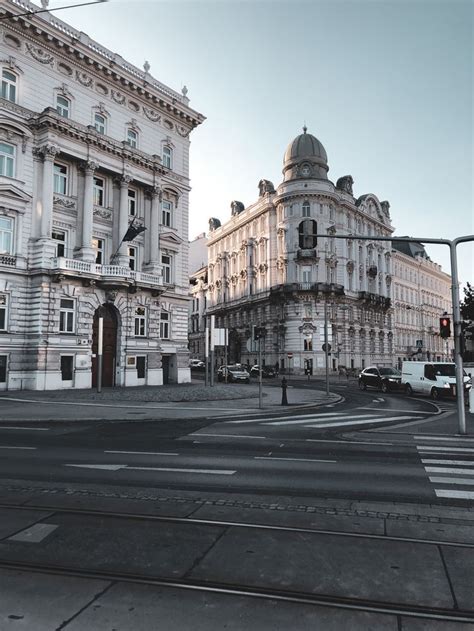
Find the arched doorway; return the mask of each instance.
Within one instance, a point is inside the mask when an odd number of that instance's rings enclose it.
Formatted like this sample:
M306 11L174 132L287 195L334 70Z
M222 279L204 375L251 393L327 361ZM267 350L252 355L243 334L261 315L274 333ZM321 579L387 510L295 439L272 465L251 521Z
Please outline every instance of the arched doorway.
M105 387L110 387L115 385L115 376L118 320L116 308L110 304L104 304L95 311L93 322L92 353L92 386L97 387L97 362L98 340L98 332L99 314L103 315L103 358L102 385Z

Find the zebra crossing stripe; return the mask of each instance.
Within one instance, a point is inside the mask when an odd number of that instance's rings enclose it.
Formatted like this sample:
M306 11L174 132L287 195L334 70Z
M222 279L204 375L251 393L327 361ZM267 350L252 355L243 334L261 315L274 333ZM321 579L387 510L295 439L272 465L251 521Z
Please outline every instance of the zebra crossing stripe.
M444 446L436 445L416 445L422 463L431 483L437 485L457 487L461 486L466 487L462 490L454 488L434 488L435 495L439 498L444 498L468 500L474 499L474 492L468 489L474 485L474 460L457 460L449 459L456 455L469 457L474 449L448 446L445 441ZM436 437L428 436L418 438L443 441L460 439L446 437ZM429 454L436 454L439 458L424 458ZM442 465L440 466L427 466L429 465Z
M425 464L446 464L462 466L463 465L470 465L474 466L474 460L470 461L462 460L463 461L453 460L447 460L427 459L422 459L422 463Z
M460 499L470 500L474 500L474 491L466 491L454 490L435 489L435 493L437 497L443 498Z
M225 422L228 424L242 424L260 422L277 421L280 417L272 417L274 418L265 419L259 418L255 419L251 419L230 421ZM293 416L291 418L296 420L297 419L306 420L303 422L315 420L314 412L313 414ZM340 416L341 412L333 412L329 413L318 414L317 417L327 417Z
M380 418L376 417L366 418L366 420L351 422L328 423L316 424L307 425L307 427L312 428L343 427L349 427L355 425L361 425L370 423L383 423L395 420L404 420L414 418L409 416L403 417L398 416L396 417ZM355 417L349 417L352 418L357 418Z
M417 445L417 449L418 451L434 453L450 452L461 452L474 453L474 448L465 448L446 446L426 446L422 445L422 446Z
M308 418L304 420L276 421L277 422L264 423L267 425L277 426L282 425L287 425L309 423L313 423L318 421L319 416L313 416L312 418ZM339 417L339 420L346 422L352 419L365 418L370 419L377 418L372 415L362 414L364 415L348 416L343 416L339 413L335 413L335 416ZM313 425L309 425L309 427L313 427ZM323 423L324 421L327 419L323 419Z
M430 481L434 483L448 484L469 485L474 485L474 479L457 478L453 478L449 477L448 478L438 477L429 477Z
M451 473L467 475L474 475L474 467L471 469L458 468L442 467L434 467L426 466L425 469L428 473Z

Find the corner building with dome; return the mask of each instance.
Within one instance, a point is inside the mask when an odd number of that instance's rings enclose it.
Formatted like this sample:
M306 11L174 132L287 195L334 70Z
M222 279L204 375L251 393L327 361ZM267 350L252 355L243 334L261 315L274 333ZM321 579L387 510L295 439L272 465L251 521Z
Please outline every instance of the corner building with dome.
M333 239L315 235L391 236L393 230L387 201L380 201L375 194L370 193L355 197L353 193L353 178L349 175L338 177L336 184L328 179L328 160L323 144L305 129L288 146L283 159L283 181L275 188L269 180L260 179L258 200L247 208L239 201L231 202L231 218L223 224L217 217L209 220L207 315L215 315L216 327L229 328L228 362L258 363L258 342L254 338L254 327L263 327L265 331L262 347L264 363L295 374L317 374L325 371L324 326L326 318L330 348L329 365L332 371L340 368L359 369L374 364L393 365L393 345L391 296L391 241ZM216 347L217 363L223 363L223 348Z

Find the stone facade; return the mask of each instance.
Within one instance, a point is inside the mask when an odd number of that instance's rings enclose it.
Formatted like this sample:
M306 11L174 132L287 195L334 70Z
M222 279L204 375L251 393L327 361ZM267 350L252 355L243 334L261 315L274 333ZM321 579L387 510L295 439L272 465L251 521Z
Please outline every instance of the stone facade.
M89 388L95 381L99 314L104 317L104 385L139 385L189 381L187 338L189 298L188 249L189 134L205 118L190 107L185 88L178 94L152 77L148 63L141 71L49 12L3 20L0 25L0 70L1 74L0 113L0 389ZM27 0L5 0L2 11L15 15L39 8ZM132 241L122 241L130 227L135 230Z
M211 218L208 245L208 314L216 315L216 326L229 328L229 361L257 364L258 342L253 340L253 326L266 327L263 355L266 364L279 365L280 370L302 373L308 370L312 373L323 372L325 363L323 322L327 322L331 369L363 367L373 363L392 365L393 345L391 297L392 270L390 242L332 239L313 235L350 235L390 237L393 231L388 204L370 193L354 198L352 176L343 176L334 184L327 178L328 166L326 152L321 143L305 129L288 147L284 158L283 181L276 189L269 180L261 180L258 185L259 198L247 208L239 201L231 202L231 218L223 224L219 219Z

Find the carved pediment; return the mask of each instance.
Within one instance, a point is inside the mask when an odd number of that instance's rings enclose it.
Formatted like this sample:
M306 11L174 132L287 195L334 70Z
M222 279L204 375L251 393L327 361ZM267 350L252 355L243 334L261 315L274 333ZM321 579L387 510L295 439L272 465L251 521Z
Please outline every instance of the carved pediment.
M160 235L160 239L164 239L170 242L177 244L181 244L184 240L179 236L173 232L162 232Z
M20 201L25 203L29 203L33 197L27 193L23 191L18 187L10 183L0 183L0 196L6 198L10 200Z

